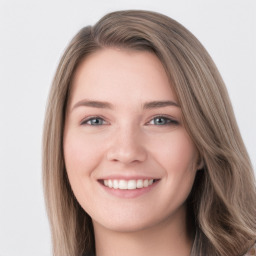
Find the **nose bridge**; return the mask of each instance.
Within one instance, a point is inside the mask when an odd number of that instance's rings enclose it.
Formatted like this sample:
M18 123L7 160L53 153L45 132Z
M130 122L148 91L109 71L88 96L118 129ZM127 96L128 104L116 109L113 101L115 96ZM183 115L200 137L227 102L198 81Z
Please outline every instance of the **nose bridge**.
M132 162L139 161L144 161L146 158L146 152L145 148L143 144L142 133L138 125L125 123L118 126L113 135L108 152L108 160L110 160L122 162L127 164Z

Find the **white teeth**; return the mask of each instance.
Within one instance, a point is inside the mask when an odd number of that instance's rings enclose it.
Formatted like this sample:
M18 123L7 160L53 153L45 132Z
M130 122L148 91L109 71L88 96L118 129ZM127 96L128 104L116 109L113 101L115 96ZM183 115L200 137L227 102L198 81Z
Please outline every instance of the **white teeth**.
M137 188L143 188L143 180L137 180L137 185L136 183ZM153 180L152 179L152 181L153 181Z
M108 180L108 187L110 188L114 187L113 186L112 180Z
M136 181L134 180L129 180L128 183L128 189L136 189Z
M128 187L127 181L123 180L120 180L119 183L119 189L127 189Z
M135 180L112 180L108 179L110 180L104 180L104 185L110 188L126 190L129 189L129 190L133 190L137 188L140 188L147 187L153 184L153 179L149 179L141 180L143 179Z
M149 183L148 180L144 180L143 185L145 186L143 187L148 187Z
M118 180L113 180L113 187L114 189L118 189Z

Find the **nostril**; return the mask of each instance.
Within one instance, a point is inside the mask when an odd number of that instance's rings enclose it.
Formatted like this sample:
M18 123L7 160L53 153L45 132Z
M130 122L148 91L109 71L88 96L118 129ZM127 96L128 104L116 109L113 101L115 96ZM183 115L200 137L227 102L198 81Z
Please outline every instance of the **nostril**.
M121 162L127 164L133 163L136 162L142 162L146 160L147 156L147 154L144 148L140 147L127 147L121 146L118 148L114 147L110 149L109 150L107 154L107 159L114 162Z

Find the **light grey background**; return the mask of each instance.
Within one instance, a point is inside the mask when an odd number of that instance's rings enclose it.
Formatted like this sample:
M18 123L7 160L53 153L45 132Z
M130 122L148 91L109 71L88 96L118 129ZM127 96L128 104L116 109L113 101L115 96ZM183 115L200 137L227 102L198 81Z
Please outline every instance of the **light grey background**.
M241 132L255 168L256 165L256 81L255 77L256 65L255 39L256 29L256 6L254 0L156 0L137 0L121 1L115 0L89 1L47 0L43 1L31 0L0 0L0 151L0 256L47 256L51 253L49 228L44 207L41 179L41 137L45 106L48 92L56 66L63 51L69 41L80 28L89 24L93 24L107 12L122 9L143 9L161 12L177 20L194 33L207 49L216 63L227 85Z

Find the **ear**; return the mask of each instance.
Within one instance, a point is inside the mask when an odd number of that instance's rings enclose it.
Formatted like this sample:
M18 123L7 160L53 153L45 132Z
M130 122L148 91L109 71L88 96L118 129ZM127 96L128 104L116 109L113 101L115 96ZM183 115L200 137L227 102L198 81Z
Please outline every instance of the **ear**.
M204 165L204 160L202 156L199 156L197 164L197 170L199 170L203 169Z

